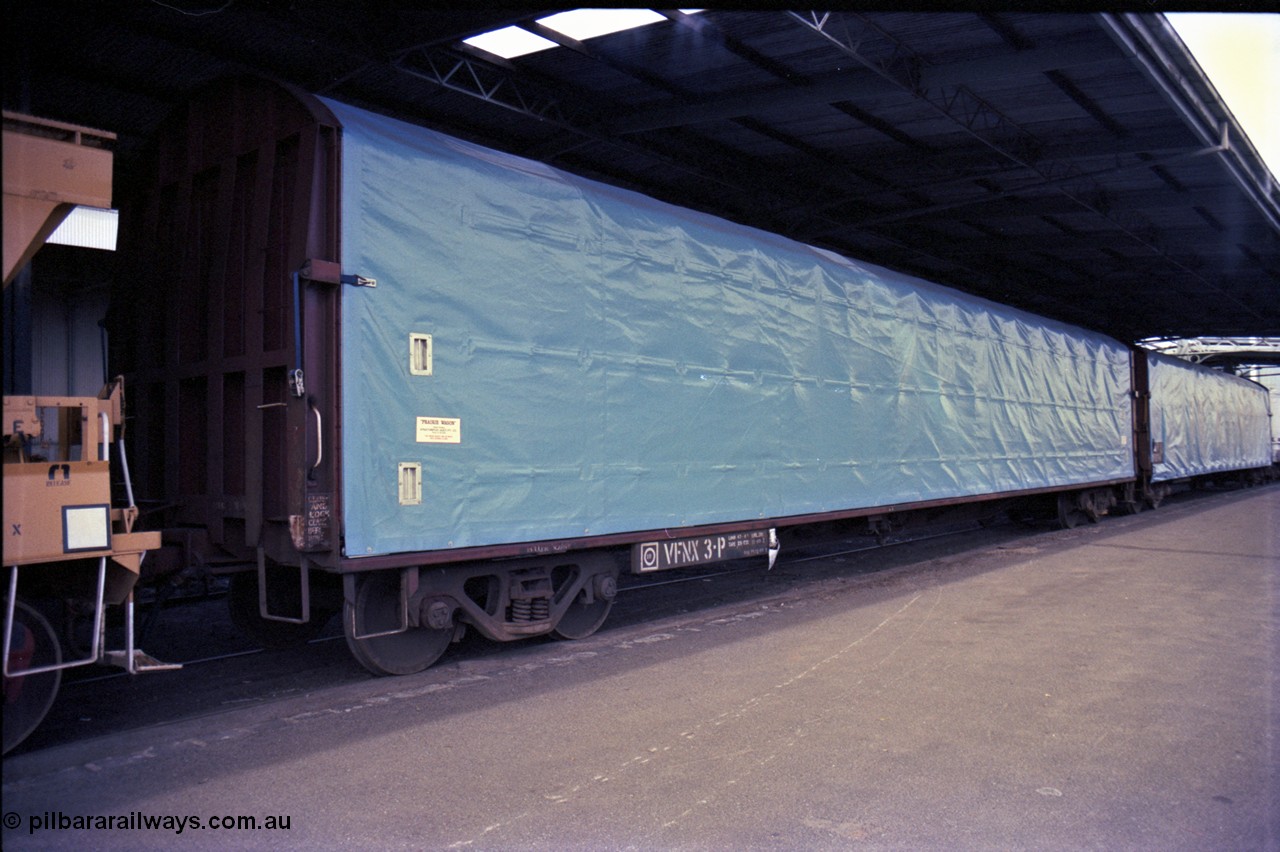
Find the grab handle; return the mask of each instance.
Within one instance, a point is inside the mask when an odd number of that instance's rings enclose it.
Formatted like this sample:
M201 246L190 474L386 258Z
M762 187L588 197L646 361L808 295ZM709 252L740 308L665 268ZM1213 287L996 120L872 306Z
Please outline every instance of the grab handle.
M322 424L322 417L320 411L313 403L310 407L315 418L316 428L316 458L311 468L313 470L317 469L320 465L323 459Z

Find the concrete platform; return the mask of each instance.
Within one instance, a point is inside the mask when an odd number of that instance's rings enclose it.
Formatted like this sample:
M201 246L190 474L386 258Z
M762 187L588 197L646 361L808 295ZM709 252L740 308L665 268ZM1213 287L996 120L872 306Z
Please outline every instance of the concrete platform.
M788 586L770 597L605 632L582 642L536 646L403 679L367 681L255 708L24 755L4 765L5 848L278 848L283 846L454 849L1280 849L1280 631L1280 486L1219 495L1070 531L1011 537L870 576L832 577ZM30 830L66 815L289 816L289 830L154 829Z

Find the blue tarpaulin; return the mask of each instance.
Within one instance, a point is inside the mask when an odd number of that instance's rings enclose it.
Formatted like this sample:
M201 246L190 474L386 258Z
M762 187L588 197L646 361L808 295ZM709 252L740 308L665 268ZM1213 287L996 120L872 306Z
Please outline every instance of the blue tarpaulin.
M1253 382L1157 353L1148 353L1151 435L1153 455L1153 481L1164 481L1240 469L1266 467L1271 464L1269 393L1266 388Z
M1128 349L1114 340L922 281L327 100L343 125L341 215L343 272L376 279L376 287L344 287L342 302L343 519L347 556L359 556L682 527L1105 481L1133 476ZM420 469L420 499L404 490L403 465Z

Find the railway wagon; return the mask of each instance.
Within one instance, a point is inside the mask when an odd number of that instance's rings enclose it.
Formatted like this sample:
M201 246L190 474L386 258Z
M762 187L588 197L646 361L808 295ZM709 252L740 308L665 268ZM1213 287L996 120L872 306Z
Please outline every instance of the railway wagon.
M123 294L110 318L113 368L127 375L135 418L129 432L138 504L165 544L151 562L232 574L233 615L273 638L304 634L327 608L339 608L353 655L375 673L409 673L429 665L467 626L499 641L549 633L573 639L594 632L610 610L618 575L770 553L803 525L1014 496L1058 494L1084 509L1136 496L1131 350L1111 339L340 103L245 79L221 84L174 116L155 139L149 183L122 211Z
M1271 466L1272 415L1268 389L1254 382L1159 353L1136 351L1134 363L1145 364L1145 377L1139 370L1140 394L1150 399L1147 418L1149 463L1139 467L1149 468L1148 503L1158 504L1176 482L1195 481L1235 474L1235 478L1248 481L1262 478Z

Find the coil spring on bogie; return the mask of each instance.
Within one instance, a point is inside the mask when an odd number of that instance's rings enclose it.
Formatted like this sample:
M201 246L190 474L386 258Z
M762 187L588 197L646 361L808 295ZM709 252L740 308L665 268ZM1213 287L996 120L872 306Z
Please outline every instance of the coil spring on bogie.
M509 612L509 622L518 623L546 620L550 617L550 599L546 597L539 597L530 599L517 599L512 601Z
M532 601L524 599L514 600L511 603L509 620L513 622L526 622L531 620L532 610Z

